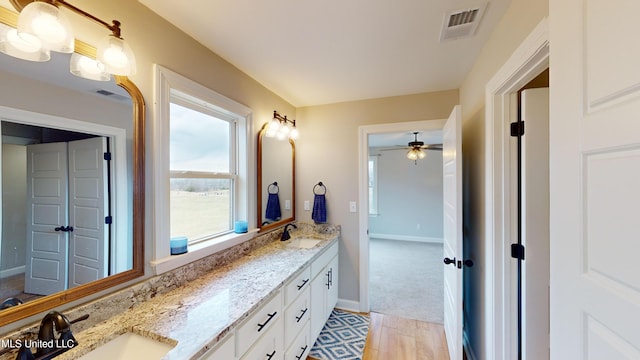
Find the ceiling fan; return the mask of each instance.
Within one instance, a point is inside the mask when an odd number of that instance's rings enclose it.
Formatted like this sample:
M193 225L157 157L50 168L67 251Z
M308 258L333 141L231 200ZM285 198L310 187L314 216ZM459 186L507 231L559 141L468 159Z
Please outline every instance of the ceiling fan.
M413 141L409 142L405 148L405 146L387 149L381 149L382 151L393 150L402 150L409 149L407 153L407 158L416 162L417 164L417 160L425 158L426 156L425 150L429 150L442 151L442 144L426 144L422 141L419 141L417 137L420 132L413 132L414 137Z

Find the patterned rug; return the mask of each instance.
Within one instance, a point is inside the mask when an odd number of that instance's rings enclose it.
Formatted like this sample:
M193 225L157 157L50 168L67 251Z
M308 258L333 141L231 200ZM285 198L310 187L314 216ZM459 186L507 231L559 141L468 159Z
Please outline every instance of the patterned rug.
M368 316L334 309L328 320L315 343L309 355L310 358L321 360L361 360L362 358L368 332L370 320Z

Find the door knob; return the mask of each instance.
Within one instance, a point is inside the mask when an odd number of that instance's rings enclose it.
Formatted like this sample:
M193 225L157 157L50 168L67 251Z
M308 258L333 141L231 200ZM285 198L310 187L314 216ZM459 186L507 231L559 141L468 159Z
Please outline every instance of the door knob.
M447 257L445 258L444 259L444 263L448 265L450 264L454 264L452 265L456 266L456 258L451 259Z
M468 267L472 267L474 264L474 262L472 260L468 259L466 260L464 260L464 265Z

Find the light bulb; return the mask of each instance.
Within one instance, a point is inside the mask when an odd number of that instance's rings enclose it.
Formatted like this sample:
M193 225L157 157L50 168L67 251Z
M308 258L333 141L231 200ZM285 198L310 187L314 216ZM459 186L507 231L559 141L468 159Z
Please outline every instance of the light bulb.
M105 71L105 66L100 62L94 59L81 55L77 53L73 53L71 57L70 64L70 72L75 75L84 78L92 80L101 81L109 81L111 77L110 74Z
M295 140L299 138L299 132L297 128L295 127L293 127L290 132L289 137L291 139Z
M407 152L407 158L411 160L417 160L418 158L418 156L415 150L413 149L412 149Z

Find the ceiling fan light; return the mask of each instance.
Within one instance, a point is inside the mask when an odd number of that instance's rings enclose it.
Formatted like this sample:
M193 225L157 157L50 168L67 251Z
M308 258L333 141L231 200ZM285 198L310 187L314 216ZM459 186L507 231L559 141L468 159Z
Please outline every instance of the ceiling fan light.
M412 149L407 152L407 158L410 160L416 160L418 159L418 155L414 148Z
M84 78L91 80L102 81L109 81L111 77L110 74L105 71L105 66L100 62L94 59L81 55L77 53L73 53L71 57L70 64L70 72L75 75Z
M134 75L137 70L136 60L132 50L124 40L113 35L107 35L99 44L97 48L97 59L105 65L106 71L112 74L126 76Z
M414 151L416 152L418 159L424 159L426 157L426 153L423 149L419 148L421 149L415 149Z
M31 41L30 37L36 36L42 43L42 46L50 50L63 53L72 53L74 50L75 40L72 27L66 16L55 5L41 1L34 1L25 6L19 15L17 28L18 36L22 38L26 41Z

